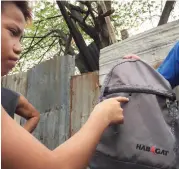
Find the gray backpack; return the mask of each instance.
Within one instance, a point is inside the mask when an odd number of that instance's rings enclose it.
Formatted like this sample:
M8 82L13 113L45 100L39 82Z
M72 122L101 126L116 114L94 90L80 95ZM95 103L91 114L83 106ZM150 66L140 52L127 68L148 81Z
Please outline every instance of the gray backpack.
M162 76L151 67L142 61L133 59L131 60L122 60L115 66L113 68L106 77L105 81L102 87L100 101L109 98L120 96L128 97L130 101L121 105L124 110L124 124L120 125L110 125L105 131L98 145L95 153L91 160L89 165L91 169L179 169L179 154L178 150L179 140L179 116L178 103L170 85Z

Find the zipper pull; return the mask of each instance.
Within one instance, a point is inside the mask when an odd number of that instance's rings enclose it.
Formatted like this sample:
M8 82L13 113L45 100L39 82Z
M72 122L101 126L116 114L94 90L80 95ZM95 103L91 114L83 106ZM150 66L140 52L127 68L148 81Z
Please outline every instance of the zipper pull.
M170 101L167 97L166 102L167 108L170 108Z

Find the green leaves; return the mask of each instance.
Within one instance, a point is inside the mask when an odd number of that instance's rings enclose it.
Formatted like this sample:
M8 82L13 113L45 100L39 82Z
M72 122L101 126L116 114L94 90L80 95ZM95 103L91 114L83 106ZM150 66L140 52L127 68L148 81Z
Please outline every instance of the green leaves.
M21 55L21 58L17 66L13 71L16 72L21 71L25 71L37 64L54 56L54 54L59 53L59 55L63 55L65 49L66 43L70 33L68 28L60 11L55 1L53 3L49 1L43 0L34 2L33 11L34 20L32 24L25 29L25 34L23 40L23 47L24 51ZM162 6L164 4L157 1L151 0L133 0L129 1L112 1L112 7L115 11L110 17L116 33L117 39L121 41L120 32L123 29L136 29L140 27L145 21L151 21L159 19L161 12ZM90 26L94 27L95 23L94 19L97 19L99 15L98 2L96 1L84 1L83 4L79 2L68 2L81 8L81 9L88 12L88 7L84 4L88 2L91 4L92 11L94 16L89 15L86 19L86 24ZM77 26L83 36L85 40L86 44L88 44L96 40L89 37L81 28L77 23ZM78 53L78 50L72 38L71 46L76 53ZM172 17L176 19L179 18L179 12L177 17L173 12ZM85 17L84 12L81 16Z
M21 58L17 66L14 70L15 71L25 71L32 67L40 62L50 58L61 50L62 53L64 51L60 48L62 48L58 42L63 41L59 34L58 33L53 31L54 30L58 30L58 29L64 32L64 36L68 35L69 34L68 29L65 22L64 22L63 18L60 14L60 11L57 6L56 3L52 3L47 1L37 1L34 6L33 9L34 20L32 24L26 28L25 33L23 40L22 39L23 49L24 49L22 55L21 53Z

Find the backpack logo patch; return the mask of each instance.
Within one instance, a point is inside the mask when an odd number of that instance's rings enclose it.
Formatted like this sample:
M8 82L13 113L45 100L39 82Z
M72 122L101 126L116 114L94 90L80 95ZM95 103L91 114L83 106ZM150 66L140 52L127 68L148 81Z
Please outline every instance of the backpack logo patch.
M140 144L137 144L136 147L137 150L143 151L150 152L156 155L160 155L167 156L169 152L169 151L163 149L157 148L154 146L150 146L152 147Z

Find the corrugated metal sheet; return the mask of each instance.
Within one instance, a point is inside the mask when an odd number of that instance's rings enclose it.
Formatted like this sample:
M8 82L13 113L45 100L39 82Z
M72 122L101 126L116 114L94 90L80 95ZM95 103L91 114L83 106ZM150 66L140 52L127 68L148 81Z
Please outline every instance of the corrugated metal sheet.
M2 86L13 90L19 93L20 93L26 97L27 91L27 72L20 72L20 73L12 75L10 75L3 77L1 82ZM17 122L18 123L20 124L20 115L19 117L16 113L14 117L14 118Z
M99 94L99 77L98 72L91 72L93 73L89 73L77 76L73 76L71 80L71 105L70 114L71 112L70 118L71 116L70 134L72 135L77 132L86 121L87 120L89 116L91 111L92 111L98 100Z
M105 76L109 71L117 62L117 61L125 55L133 53L138 55L149 64L153 64L158 61L163 60L167 55L169 51L173 46L175 42L179 39L179 20L177 20L177 21L166 24L142 33L129 38L121 42L112 45L105 48L101 50L100 57L100 62L99 60L100 68L99 74L100 76L100 83L101 85L103 81L105 77Z
M39 124L35 130L34 135L44 144L51 149L55 148L60 144L64 142L69 136L69 121L70 115L69 117L70 107L70 81L71 77L74 73L75 69L75 59L71 56L57 56L52 59L43 63L35 67L28 72L28 79L27 98L37 109L41 114L41 118Z
M27 92L27 72L20 72L20 73L12 75L5 76L3 77L1 82L2 84L2 86L9 88L20 93L25 96L26 96Z
M23 94L32 104L40 113L40 121L38 125L33 134L38 139L45 145L50 149L54 149L60 144L64 142L69 137L70 107L70 80L75 71L75 58L71 56L56 56L52 59L42 63L31 69L26 73L22 75L20 74L5 77L2 81L5 87L8 87ZM25 120L21 118L21 124L24 124Z

